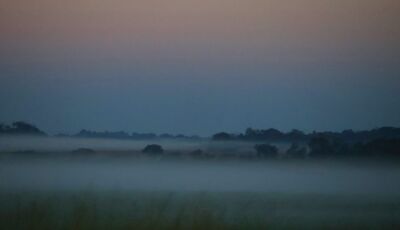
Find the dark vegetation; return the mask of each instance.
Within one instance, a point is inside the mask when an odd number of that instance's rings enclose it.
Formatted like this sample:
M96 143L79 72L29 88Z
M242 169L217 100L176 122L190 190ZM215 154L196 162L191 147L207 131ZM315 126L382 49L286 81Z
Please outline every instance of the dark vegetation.
M290 158L301 159L305 158L307 155L307 148L304 146L300 146L300 145L296 143L292 143L290 147L286 152L286 156Z
M309 154L310 157L344 157L348 156L369 157L400 157L400 139L388 139L382 138L361 142L346 142L340 139L331 138L324 136L320 136L314 138L309 141L308 145L310 149Z
M8 125L0 123L0 135L29 135L42 136L46 136L46 134L35 126L25 122L19 121L17 122L15 122L10 125Z
M96 153L96 151L92 149L88 148L80 148L78 149L77 149L73 151L72 152L72 153L83 154L92 154Z
M257 155L258 157L262 157L273 158L278 156L278 148L272 145L268 144L259 144L255 145L255 150L257 151Z
M69 229L73 230L84 229L108 230L112 229L121 230L139 229L144 230L185 230L189 229L198 230L220 230L228 229L233 230L266 229L399 229L400 223L399 200L359 198L354 200L348 197L319 195L293 195L249 193L217 193L121 192L89 192L81 193L75 192L53 193L15 193L9 194L3 192L0 196L0 229L9 230L13 229L48 230Z
M142 151L143 153L156 154L162 154L164 151L162 147L162 146L155 144L150 144L152 145L147 145Z
M307 134L298 130L293 130L287 133L274 129L259 130L248 128L244 134L230 134L223 132L213 135L212 140L217 141L250 141L271 143L278 142L292 142L291 147L286 151L285 156L292 158L303 158L307 157L316 158L345 157L400 157L400 128L388 127L383 127L367 131L360 131L346 130L342 132L314 132ZM270 144L259 144L254 146L258 156L262 156L277 157L278 155ZM302 145L297 143L304 143Z
M107 131L101 132L91 131L83 129L78 133L73 135L59 134L58 136L68 137L95 138L121 139L130 140L139 140L160 139L180 139L195 140L200 138L197 136L187 136L180 134L176 135L168 134L163 134L159 135L152 133L138 133L134 132L130 134L126 132L122 131L114 132Z
M250 128L246 129L245 133L235 134L231 134L223 132L213 135L212 139L217 141L221 140L228 141L258 141L281 142L304 142L309 141L314 138L323 137L331 139L335 139L347 142L363 142L370 141L378 139L400 139L400 128L390 127L383 127L367 131L361 131L345 130L341 132L314 132L307 134L299 130L295 129L291 131L286 133L280 131L276 129L254 129Z
M282 156L289 158L321 158L344 157L400 157L400 128L388 127L383 127L367 131L359 131L347 130L340 132L313 132L307 134L299 130L293 130L287 133L274 129L256 129L248 128L245 133L235 134L231 134L224 132L217 133L211 137L211 141L223 141L228 149L230 145L229 143L234 141L247 142L256 142L254 149L258 157L269 158L274 158ZM164 134L158 135L151 133L147 133L141 134L137 133L117 132L99 132L83 130L74 135L56 135L56 137L83 138L105 138L129 140L179 139L182 140L198 140L202 138L196 136L191 136ZM47 136L47 134L35 126L25 122L19 121L8 125L0 123L0 136L18 136L22 135L39 136ZM148 154L160 154L164 152L162 146L153 144L145 147L142 152ZM209 156L210 154L200 149L189 152L189 155L194 157ZM293 143L286 151L282 151L271 143ZM76 153L94 153L94 150L82 148L74 151Z

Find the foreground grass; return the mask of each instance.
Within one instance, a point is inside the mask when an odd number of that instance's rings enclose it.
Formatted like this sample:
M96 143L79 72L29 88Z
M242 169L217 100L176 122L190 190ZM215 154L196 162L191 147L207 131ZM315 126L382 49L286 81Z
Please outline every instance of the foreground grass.
M93 229L97 230L106 229L195 229L203 230L222 229L400 229L400 198L368 197L348 196L344 197L321 195L301 195L249 193L205 193L197 192L189 193L161 192L98 192L47 192L0 192L0 229L8 230L27 229L37 230L76 229Z

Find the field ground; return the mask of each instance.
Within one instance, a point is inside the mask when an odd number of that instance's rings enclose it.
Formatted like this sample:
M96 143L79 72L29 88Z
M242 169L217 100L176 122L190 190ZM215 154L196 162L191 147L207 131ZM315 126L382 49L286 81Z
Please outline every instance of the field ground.
M29 229L35 230L78 229L91 229L95 230L106 229L226 229L400 229L400 197L390 197L338 195L298 194L239 192L173 192L117 191L30 191L8 192L2 191L0 195L0 229L8 230Z

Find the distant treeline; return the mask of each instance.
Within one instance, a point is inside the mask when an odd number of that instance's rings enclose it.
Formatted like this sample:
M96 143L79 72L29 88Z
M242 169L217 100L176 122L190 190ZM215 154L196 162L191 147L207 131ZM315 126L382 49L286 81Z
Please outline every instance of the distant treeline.
M217 141L251 141L266 142L263 144L259 144L255 146L257 153L260 157L274 157L278 156L278 148L270 143L283 142L292 142L291 147L286 151L285 156L289 157L298 158L313 157L311 158L331 157L366 156L393 156L400 157L400 128L388 127L383 127L367 131L360 131L346 130L342 132L314 132L306 134L298 130L292 130L291 132L285 133L275 129L260 130L248 128L244 134L231 134L223 132L213 135L212 140Z
M200 139L200 137L195 135L187 136L182 134L174 135L165 133L165 134L158 135L154 133L138 133L134 132L130 134L124 131L120 131L114 132L106 131L100 132L83 129L81 131L75 134L70 135L66 134L58 134L54 137L65 137L88 138L96 138L117 139L138 140L161 139ZM11 125L0 123L0 135L20 135L43 136L47 136L47 134L38 128L34 125L21 121L12 123Z
M383 127L367 131L359 131L347 130L340 132L314 132L307 134L299 130L295 130L285 133L275 129L256 129L248 128L245 133L237 134L230 134L223 131L212 136L211 141L238 141L259 142L254 147L259 157L267 157L271 158L281 156L293 158L306 158L360 156L393 156L400 157L400 128L388 127ZM157 135L153 133L128 133L123 131L117 132L111 132L107 131L101 132L82 130L78 133L73 135L60 134L55 137L88 138L104 138L134 140L171 139L178 139L197 140L201 138L197 136L174 135L168 134ZM22 135L47 136L47 134L35 126L24 121L15 122L10 125L0 124L0 135ZM273 144L279 142L288 142L293 144L284 152L281 151ZM151 146L144 152L152 152L155 148L157 153L163 152L161 146ZM192 153L198 155L207 154L201 150L197 150Z
M212 136L212 139L218 141L229 141L233 140L244 141L258 141L281 142L307 142L314 138L319 137L325 137L330 139L334 139L346 142L363 142L370 141L378 139L400 139L400 128L388 127L384 127L366 131L361 131L345 130L341 132L314 132L307 134L299 130L295 129L291 131L286 133L280 131L276 129L254 129L250 128L246 129L245 133L235 134L230 134L225 132L221 132L216 134Z
M273 158L280 156L287 158L316 158L361 157L400 157L400 139L379 139L363 142L352 142L354 143L340 141L339 139L333 139L325 136L320 136L318 137L313 137L309 142L302 144L293 143L285 152L280 152L277 147L269 143L255 145L255 149L258 157Z
M56 136L66 137L67 136L72 137L93 138L102 138L119 139L123 139L130 140L128 139L137 140L162 139L198 139L201 137L195 136L186 136L182 134L176 135L168 134L164 134L158 135L154 133L138 133L134 132L130 134L124 131L112 132L108 131L100 132L92 131L83 129L78 133L74 135L69 135L61 134Z
M383 127L366 131L361 131L345 130L341 132L317 132L305 133L302 131L295 129L289 132L282 132L276 129L258 129L248 128L244 133L234 134L224 132L220 132L213 135L211 139L215 141L244 141L267 142L308 142L315 138L322 137L348 143L364 142L381 139L400 139L400 128L390 127ZM158 138L167 139L199 139L200 137L195 135L189 136L181 134L175 135L166 133L164 134L158 135L154 133L130 133L123 131L112 132L108 131L99 132L83 129L79 132L71 135L65 134L59 134L54 136L59 137L73 137L96 138L130 139L154 139ZM18 121L9 125L0 123L0 134L7 135L36 135L43 136L48 134L33 125L22 121Z
M46 136L47 134L39 129L35 126L25 122L19 121L17 122L15 122L10 125L8 125L0 123L0 135L31 135L42 136Z

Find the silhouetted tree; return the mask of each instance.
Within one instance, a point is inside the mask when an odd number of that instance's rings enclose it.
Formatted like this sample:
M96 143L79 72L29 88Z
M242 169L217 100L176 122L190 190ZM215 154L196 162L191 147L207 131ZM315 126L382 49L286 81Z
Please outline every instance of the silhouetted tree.
M12 123L11 127L7 125L1 124L0 125L0 134L11 135L41 135L39 136L47 135L42 131L40 130L35 126L25 122L19 121L17 122Z
M269 144L258 144L254 147L257 152L257 156L262 157L274 158L278 156L278 151L277 147Z
M304 140L306 139L306 135L302 131L295 129L292 130L292 131L286 134L284 134L286 140L287 139L289 141L299 141Z
M334 151L330 141L328 138L322 136L318 136L311 139L309 143L310 153L309 152L310 157L323 157L330 156L332 155Z
M313 132L309 134L306 134L299 130L295 129L287 133L283 133L276 129L259 129L247 128L245 132L234 137L239 140L256 141L309 141L314 138L322 136L329 139L334 141L339 140L339 142L346 143L364 142L379 139L400 139L400 128L390 127L383 127L381 128L375 129L367 131L361 131L345 130L341 132L332 132L328 131L324 132Z
M371 141L364 144L358 145L358 152L360 152L365 155L372 156L400 156L400 139L377 139Z
M164 151L161 145L153 144L149 145L147 145L142 151L143 153L158 154L162 154Z
M75 137L94 138L101 138L120 139L128 139L130 138L129 134L123 131L115 132L111 132L107 131L101 132L92 131L84 129L83 128L80 132L73 136L75 136Z
M292 143L290 147L286 152L286 154L288 157L295 158L305 158L307 153L307 149L304 147L299 146L297 143Z
M241 138L249 139L249 140L257 138L258 135L257 130L255 130L251 128L247 128L244 135L240 135Z
M271 129L264 130L260 131L261 135L264 139L271 140L278 140L283 139L284 135L283 133L276 129L271 128Z
M14 122L12 125L12 126L17 132L26 133L39 133L41 132L38 128L33 125L29 124L25 122L20 121L18 122Z
M165 139L170 139L174 138L174 136L170 134L166 133L162 134L158 137Z
M131 135L132 139L153 139L157 138L157 135L153 133L132 133Z
M221 133L214 134L212 138L213 140L220 141L225 141L232 140L234 139L233 135L229 134L225 132L219 132Z
M77 149L73 151L72 152L76 154L92 154L96 153L93 149L87 148L80 148L78 149Z

